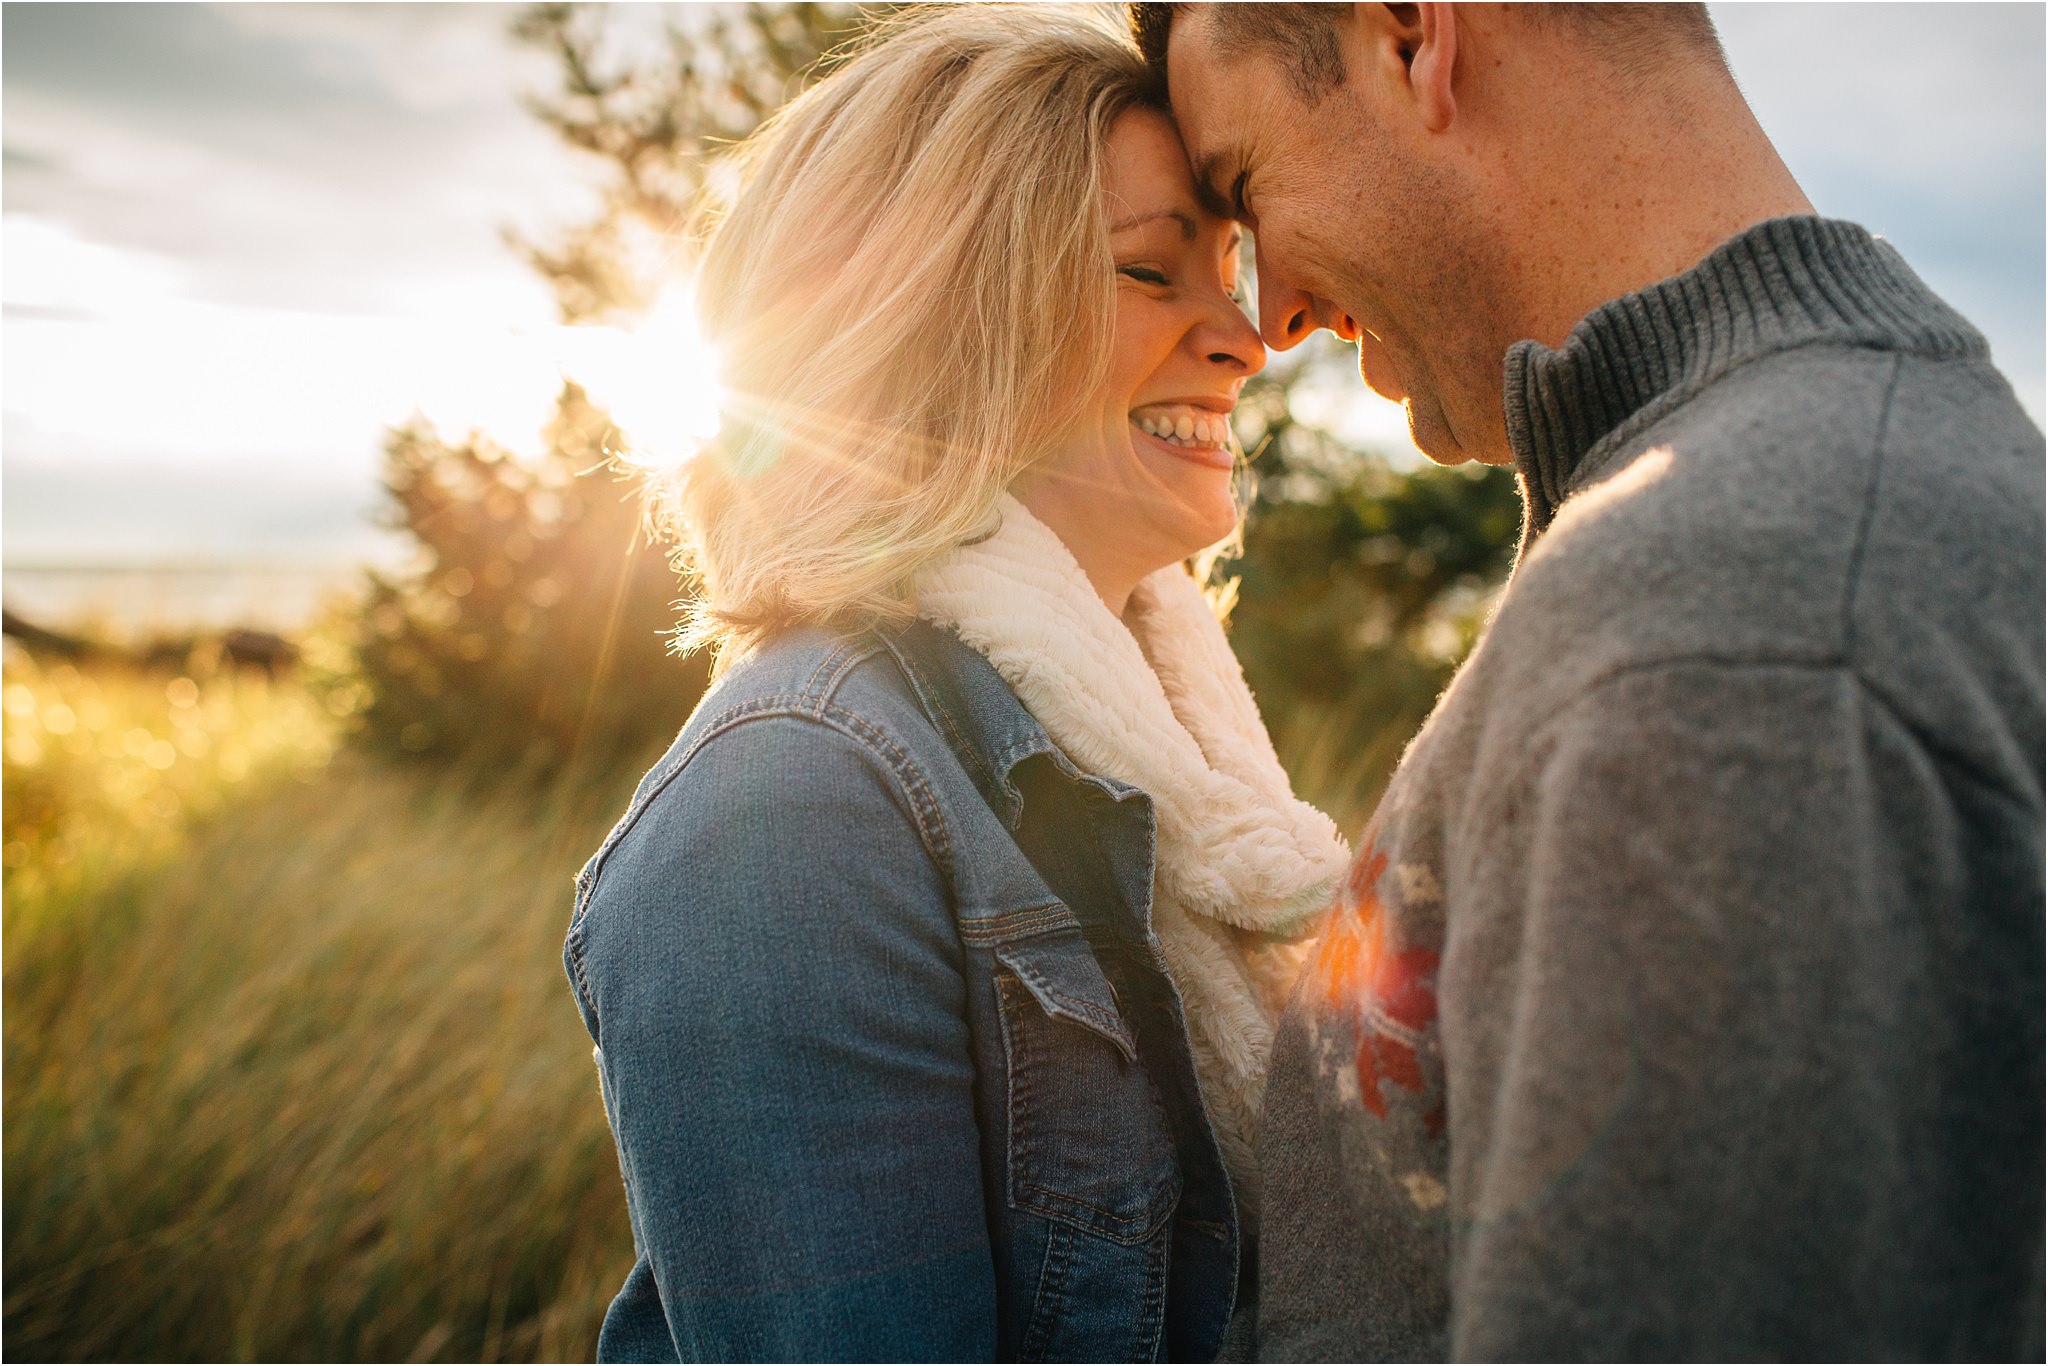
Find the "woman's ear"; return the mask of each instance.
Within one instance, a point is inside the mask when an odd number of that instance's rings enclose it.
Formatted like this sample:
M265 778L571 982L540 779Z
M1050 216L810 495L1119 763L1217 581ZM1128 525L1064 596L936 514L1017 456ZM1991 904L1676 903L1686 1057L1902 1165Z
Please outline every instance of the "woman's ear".
M1378 4L1357 6L1361 34L1382 59L1382 69L1408 101L1421 125L1428 131L1440 133L1447 130L1456 117L1455 76L1457 53L1456 5L1448 3Z

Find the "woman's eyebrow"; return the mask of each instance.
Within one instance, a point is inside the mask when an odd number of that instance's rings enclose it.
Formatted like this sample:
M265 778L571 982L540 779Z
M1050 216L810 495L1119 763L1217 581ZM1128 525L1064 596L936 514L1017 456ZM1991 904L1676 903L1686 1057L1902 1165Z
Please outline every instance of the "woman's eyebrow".
M1179 223L1183 240L1194 241L1198 234L1197 223L1192 215L1181 209L1166 209L1140 214L1113 224L1109 230L1113 233L1120 233L1159 219L1171 218Z

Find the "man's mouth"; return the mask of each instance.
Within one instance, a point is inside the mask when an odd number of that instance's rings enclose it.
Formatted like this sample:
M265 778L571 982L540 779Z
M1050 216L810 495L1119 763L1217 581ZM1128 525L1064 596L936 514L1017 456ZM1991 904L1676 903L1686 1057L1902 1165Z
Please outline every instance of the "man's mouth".
M1163 403L1143 406L1132 411L1129 421L1132 427L1173 454L1203 465L1227 469L1234 467L1235 458L1229 447L1231 432L1226 415L1189 403Z

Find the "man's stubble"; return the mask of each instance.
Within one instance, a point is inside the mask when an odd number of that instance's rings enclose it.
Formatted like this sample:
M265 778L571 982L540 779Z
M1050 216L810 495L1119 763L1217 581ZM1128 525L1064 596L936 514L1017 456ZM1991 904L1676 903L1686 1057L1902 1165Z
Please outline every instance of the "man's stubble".
M1371 320L1404 391L1412 440L1431 459L1447 465L1474 460L1492 464L1512 463L1502 404L1502 377L1505 352L1519 337L1519 293L1510 232L1478 188L1448 167L1408 155L1379 133L1370 112L1346 90L1341 96L1354 136L1358 215L1348 232L1339 225L1345 260L1336 264L1354 315ZM1381 280L1374 282L1365 272L1376 266ZM1368 359L1361 350L1361 379Z

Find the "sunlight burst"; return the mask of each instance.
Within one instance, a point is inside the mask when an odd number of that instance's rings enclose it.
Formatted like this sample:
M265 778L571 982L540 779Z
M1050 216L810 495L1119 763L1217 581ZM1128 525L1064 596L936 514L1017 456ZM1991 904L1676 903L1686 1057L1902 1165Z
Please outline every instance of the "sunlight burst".
M633 463L653 467L677 464L692 457L719 432L722 397L717 351L702 339L696 323L693 293L679 286L665 293L645 318L631 327L579 327L563 329L561 365L565 375L584 385L596 403L607 411L620 429L619 456Z

